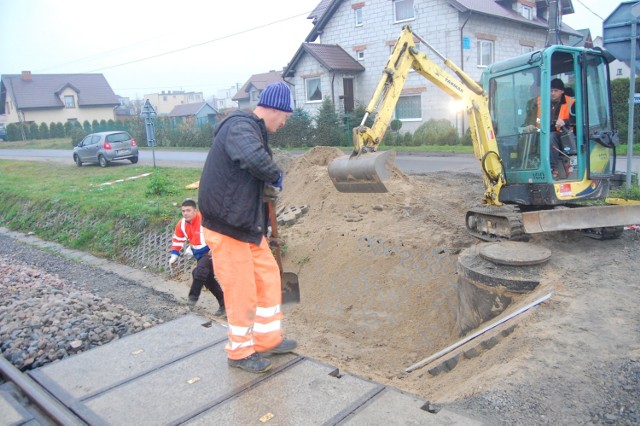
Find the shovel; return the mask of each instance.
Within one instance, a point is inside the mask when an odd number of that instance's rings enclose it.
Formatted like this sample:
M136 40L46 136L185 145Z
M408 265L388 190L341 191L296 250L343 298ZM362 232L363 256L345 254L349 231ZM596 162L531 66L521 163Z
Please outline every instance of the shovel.
M274 201L267 201L271 226L272 228L270 245L274 247L274 255L278 265L281 275L282 297L282 304L295 303L300 303L300 294L299 283L297 274L290 272L283 272L281 256L281 250L278 231L277 230L277 221Z

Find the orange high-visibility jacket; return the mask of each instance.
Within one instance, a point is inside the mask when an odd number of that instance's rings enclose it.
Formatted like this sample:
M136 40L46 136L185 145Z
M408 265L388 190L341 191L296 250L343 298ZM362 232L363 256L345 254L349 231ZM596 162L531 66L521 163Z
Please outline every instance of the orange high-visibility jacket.
M561 119L568 123L571 118L571 108L576 100L568 96L564 95L560 105L560 110L558 114L558 119ZM541 98L540 95L537 99L537 112L536 127L540 128L541 116L541 108L540 106ZM559 126L555 126L555 131L559 131L561 130Z
M202 218L201 213L198 211L193 219L188 223L183 217L176 225L172 240L171 253L179 255L181 250L186 242L188 241L192 249L193 254L195 259L200 259L209 249L205 242L201 224Z

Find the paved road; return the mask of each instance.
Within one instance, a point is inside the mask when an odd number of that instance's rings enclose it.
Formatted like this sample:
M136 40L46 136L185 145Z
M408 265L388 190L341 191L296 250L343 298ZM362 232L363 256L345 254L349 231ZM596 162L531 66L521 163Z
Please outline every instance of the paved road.
M398 152L396 163L403 172L409 174L419 174L440 171L450 171L480 173L480 167L478 161L470 154L454 154L414 152ZM171 151L161 150L155 151L145 150L140 152L140 164L147 165L153 165L155 155L155 165L160 166L168 166L201 168L206 160L207 151ZM0 158L7 159L41 161L68 164L74 167L71 151L61 150L31 149L0 149ZM626 157L618 156L616 163L616 170L621 171L627 170ZM640 157L634 157L632 161L632 171L637 172L640 168ZM129 164L128 161L113 163L115 164ZM303 151L294 152L295 155L301 155Z

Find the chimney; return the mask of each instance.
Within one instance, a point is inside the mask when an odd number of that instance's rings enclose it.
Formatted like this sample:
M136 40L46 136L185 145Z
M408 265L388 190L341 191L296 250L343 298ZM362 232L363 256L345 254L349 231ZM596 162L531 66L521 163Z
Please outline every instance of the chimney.
M22 71L22 80L25 81L31 81L31 71Z

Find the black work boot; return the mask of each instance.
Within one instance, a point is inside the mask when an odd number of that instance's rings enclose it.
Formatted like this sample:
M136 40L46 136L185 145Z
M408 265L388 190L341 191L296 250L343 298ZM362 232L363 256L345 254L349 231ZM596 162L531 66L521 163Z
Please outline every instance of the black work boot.
M220 305L218 310L214 313L214 316L219 317L225 317L226 315L226 310L224 305Z
M239 368L246 371L254 373L262 373L268 371L271 367L271 362L262 357L259 353L254 353L249 356L240 360L236 360L228 359L228 366Z
M269 356L277 354L284 354L292 352L297 346L297 341L290 339L283 339L281 343L273 349L259 353L263 356Z

